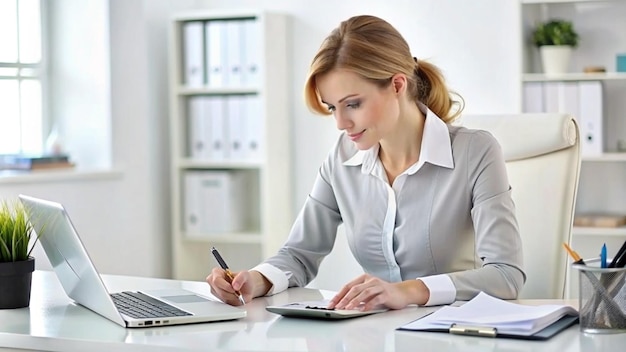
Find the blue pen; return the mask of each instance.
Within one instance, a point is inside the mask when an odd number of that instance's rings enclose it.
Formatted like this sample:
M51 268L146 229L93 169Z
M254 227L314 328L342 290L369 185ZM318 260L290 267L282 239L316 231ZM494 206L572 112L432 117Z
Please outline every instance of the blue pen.
M603 244L600 255L601 263L601 268L607 268L607 251L606 244Z

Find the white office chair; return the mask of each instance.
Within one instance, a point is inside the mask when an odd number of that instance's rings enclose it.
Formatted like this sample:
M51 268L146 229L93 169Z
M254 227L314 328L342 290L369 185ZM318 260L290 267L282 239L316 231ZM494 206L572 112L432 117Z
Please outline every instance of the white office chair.
M570 243L581 162L579 132L576 121L570 116L563 114L518 114L510 115L464 116L460 123L469 128L488 130L501 144L506 163L522 239L524 255L524 264L527 280L519 298L565 298L566 274L569 261L566 251L562 247L563 242Z

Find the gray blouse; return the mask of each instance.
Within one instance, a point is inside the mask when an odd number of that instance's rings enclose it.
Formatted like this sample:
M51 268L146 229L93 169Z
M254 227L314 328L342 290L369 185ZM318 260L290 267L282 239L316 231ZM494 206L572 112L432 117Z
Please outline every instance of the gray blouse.
M262 272L273 284L271 295L292 286L305 286L316 276L320 262L332 249L339 224L343 223L349 246L355 258L365 272L390 282L421 278L432 292L429 304L444 304L472 298L481 291L505 299L516 299L525 280L522 264L522 247L503 156L498 142L487 132L446 124L426 108L426 118L419 160L395 179L391 187L378 155L379 145L365 151L359 151L343 133L321 167L313 188L295 222L286 242L277 254L253 269Z

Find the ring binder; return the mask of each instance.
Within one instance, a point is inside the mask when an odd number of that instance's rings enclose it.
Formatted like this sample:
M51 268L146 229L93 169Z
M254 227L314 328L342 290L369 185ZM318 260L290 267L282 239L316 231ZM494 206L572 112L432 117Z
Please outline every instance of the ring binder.
M491 337L497 337L497 328L483 327L462 325L456 324L452 324L449 330L449 334L466 335L476 336Z

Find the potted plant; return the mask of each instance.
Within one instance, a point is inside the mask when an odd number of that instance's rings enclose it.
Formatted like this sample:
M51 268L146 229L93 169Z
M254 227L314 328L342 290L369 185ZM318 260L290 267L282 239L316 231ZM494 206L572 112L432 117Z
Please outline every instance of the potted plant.
M28 220L27 211L20 201L0 201L0 309L13 308L20 308L29 306L30 298L32 273L34 269L35 259L30 255L41 231L36 232Z
M572 51L578 44L579 37L573 26L572 22L560 19L552 19L546 22L541 23L536 27L532 34L532 38L534 45L539 47L544 73L549 74L558 74L567 73Z

